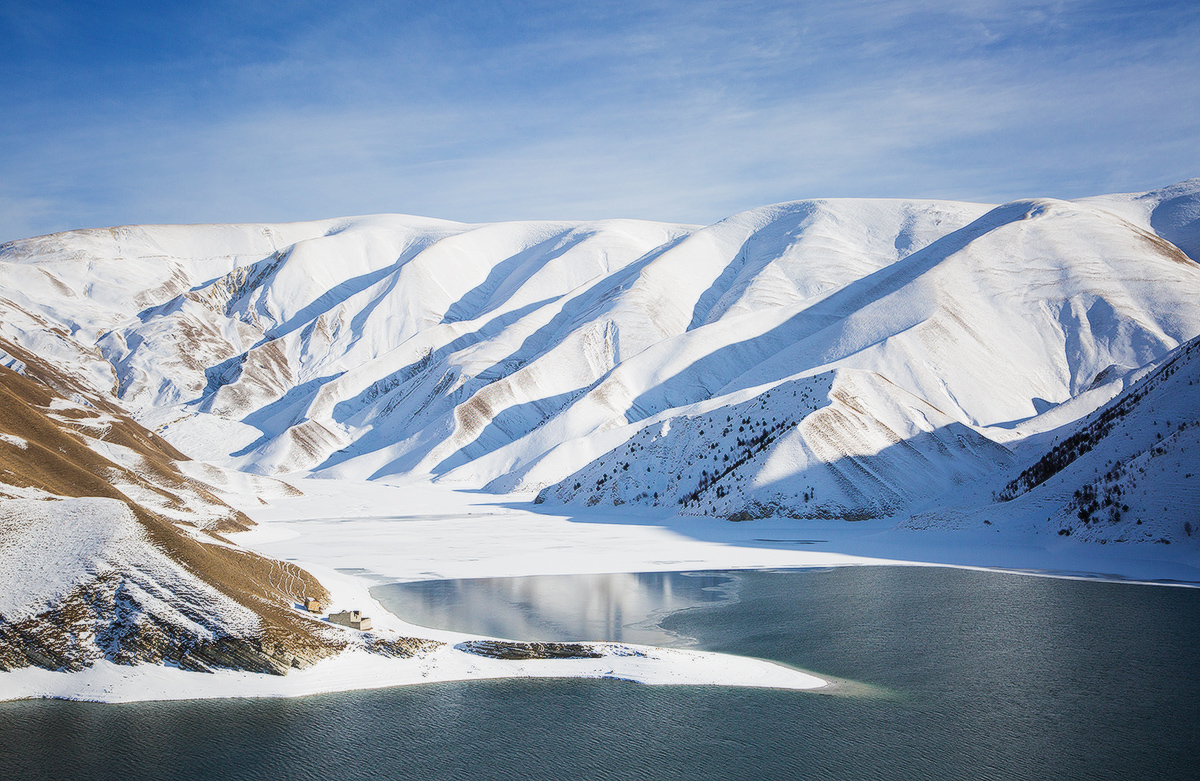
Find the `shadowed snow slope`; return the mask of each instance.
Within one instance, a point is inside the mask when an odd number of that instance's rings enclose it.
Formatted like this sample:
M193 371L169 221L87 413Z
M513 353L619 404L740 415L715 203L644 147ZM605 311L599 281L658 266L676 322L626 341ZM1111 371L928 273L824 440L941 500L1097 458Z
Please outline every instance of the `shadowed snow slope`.
M57 234L0 246L0 336L68 371L190 455L261 475L307 471L330 476L376 478L412 473L495 491L542 489L541 501L662 504L697 513L744 517L773 513L854 519L897 513L1019 464L1019 447L1037 418L1060 407L1076 419L1107 401L1126 375L1157 361L1200 332L1200 265L1195 262L1200 179L1160 190L1076 201L1030 200L998 206L930 201L837 200L785 203L744 212L707 227L616 220L590 223L533 222L473 225L390 215L271 226L143 226Z
M1019 444L1013 467L982 477L958 497L905 520L901 526L912 529L981 527L1001 519L1011 529L1102 543L1185 544L1195 550L1200 539L1200 394L1200 338L1193 339L1173 351L1166 359L1113 385L1114 398L1084 417L1030 436ZM1026 422L1031 429L1044 428L1033 421Z

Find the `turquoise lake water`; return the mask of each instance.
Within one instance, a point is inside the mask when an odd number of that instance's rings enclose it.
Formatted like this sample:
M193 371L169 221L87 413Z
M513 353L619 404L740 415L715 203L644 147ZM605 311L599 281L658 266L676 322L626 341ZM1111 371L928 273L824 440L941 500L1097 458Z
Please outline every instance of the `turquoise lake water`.
M650 687L614 681L505 681L441 684L280 700L248 700L110 705L46 701L0 704L0 777L63 779L177 778L182 779L827 779L1200 779L1200 590L1034 577L938 568L864 567L805 571L614 576L609 582L514 578L383 587L375 592L404 617L503 636L647 641L764 657L856 683L833 694L705 687Z

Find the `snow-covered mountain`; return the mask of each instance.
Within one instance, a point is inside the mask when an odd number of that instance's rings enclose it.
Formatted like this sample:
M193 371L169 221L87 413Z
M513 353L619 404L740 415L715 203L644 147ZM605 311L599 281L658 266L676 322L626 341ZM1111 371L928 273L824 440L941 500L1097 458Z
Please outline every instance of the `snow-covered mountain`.
M24 665L77 666L97 658L283 671L342 648L349 640L296 614L295 599L325 593L310 577L232 546L220 534L250 522L220 499L222 493L286 491L277 473L376 479L411 474L495 492L536 490L542 504L641 504L738 520L769 515L850 520L889 516L908 529L991 526L1094 541L1198 544L1200 365L1200 178L1146 193L989 205L925 201L839 200L793 202L751 210L706 227L630 221L463 224L404 216L374 216L282 225L137 226L63 233L0 245L0 669Z
M1200 179L1160 190L1074 201L1032 200L997 206L927 201L807 200L751 210L706 227L639 222L462 224L400 216L377 216L285 225L145 226L71 232L15 242L0 247L1 335L79 378L190 455L261 475L306 470L321 475L373 478L412 473L491 490L542 489L545 502L646 502L723 515L782 511L853 518L892 513L1010 463L1017 424L1160 359L1200 331L1200 264L1196 264Z
M1121 393L1096 411L1049 434L1031 437L1026 450L1042 454L996 492L996 499L1007 504L1002 513L1015 525L1025 520L1037 530L1102 542L1193 543L1189 538L1200 538L1200 393L1200 338L1194 338L1171 353L1166 359L1131 376Z
M971 224L813 304L796 306L754 337L726 344L699 357L683 356L689 378L715 386L721 405L699 396L692 405L661 404L667 410L630 424L638 433L542 494L546 499L597 501L677 501L687 510L743 517L759 513L855 518L890 515L1011 462L1012 427L1158 359L1198 331L1197 264L1159 236L1092 203L1022 202L996 208ZM610 480L643 450L663 456L672 467L621 481Z
M854 518L891 514L1011 464L1024 422L1157 361L1200 332L1200 263L1200 179L1152 192L1077 200L1026 200L999 206L908 200L822 200L766 206L705 227L630 221L462 224L402 216L377 216L275 226L145 226L55 234L0 246L0 336L77 378L193 457L264 475L304 470L327 476L378 477L415 473L494 491L541 489L545 501L636 501L728 516L774 512Z

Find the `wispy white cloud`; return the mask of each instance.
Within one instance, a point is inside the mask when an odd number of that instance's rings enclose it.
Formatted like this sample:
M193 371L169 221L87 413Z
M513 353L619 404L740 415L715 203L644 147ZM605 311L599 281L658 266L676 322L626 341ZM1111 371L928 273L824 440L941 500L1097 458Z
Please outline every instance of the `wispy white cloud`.
M569 14L560 6L517 5L507 22L414 14L389 21L383 6L353 2L325 20L302 19L268 42L256 37L149 62L150 81L120 81L119 88L68 101L55 94L25 100L0 119L0 172L11 201L39 205L0 217L0 238L59 228L122 222L304 219L353 213L404 211L465 220L626 216L704 222L769 201L822 196L924 196L996 201L1037 194L1065 197L1162 184L1200 173L1200 75L1200 13L1165 4L1173 19L1132 18L1124 7L1084 2L849 3L698 2L604 3ZM132 60L107 63L109 73L135 68Z

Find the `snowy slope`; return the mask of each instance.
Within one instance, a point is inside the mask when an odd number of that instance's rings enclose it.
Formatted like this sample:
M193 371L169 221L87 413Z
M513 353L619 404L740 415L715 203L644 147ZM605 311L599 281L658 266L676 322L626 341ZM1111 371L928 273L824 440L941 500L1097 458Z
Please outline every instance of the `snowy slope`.
M1113 212L1132 222L1147 231L1152 232L1175 245L1192 259L1200 262L1200 200L1195 196L1200 184L1200 178L1195 178L1168 187L1145 193L1115 194L1082 199L1078 202Z
M694 454L677 453L666 460L666 471L677 474L679 486L644 481L641 469L628 480L645 484L655 504L666 498L708 513L737 514L747 502L787 508L790 513L859 517L894 514L917 498L937 495L971 476L1008 463L1007 452L979 440L969 426L999 442L1009 438L1004 428L1089 391L1157 358L1200 331L1197 265L1171 245L1108 212L1059 202L1024 202L998 208L962 230L809 306L800 304L748 339L662 345L665 360L680 368L669 381L637 385L649 373L632 367L652 359L649 351L617 369L589 395L605 400L603 408L586 397L574 406L599 431L619 412L628 418L749 387L773 388L783 373L801 379L835 367L836 383L851 383L847 370L868 370L874 382L857 381L805 425L804 408L784 411L788 432L775 433L748 469L710 481L703 472L683 477L704 462ZM580 473L560 481L545 497L564 501L628 459L624 451L613 451ZM820 422L848 417L838 406L851 408L860 419L836 432ZM525 479L534 486L554 474L535 470ZM913 457L922 448L937 448L939 456L924 460ZM571 462L570 452L555 450L554 466ZM621 500L646 492L623 486ZM822 441L833 440L823 453L813 450ZM809 495L803 510L794 498ZM629 407L613 409L614 396Z
M1011 452L874 373L845 369L782 383L738 403L727 397L655 417L624 443L539 495L541 501L623 504L678 504L684 514L716 515L736 520L779 514L797 517L855 520L895 514L922 497L931 496L1011 462Z
M1192 339L1094 413L1077 422L1054 431L1050 444L1045 436L1031 441L1029 450L1039 447L1041 456L1027 465L996 493L1006 513L1029 516L1033 527L1061 535L1096 541L1200 545L1200 339Z
M303 595L324 595L324 588L292 565L269 560L232 545L218 533L245 529L251 520L216 497L207 485L177 468L182 455L81 383L2 338L0 347L21 371L0 366L0 671L28 668L79 670L103 660L124 664L165 662L184 669L232 668L277 673L307 665L344 647L348 640L330 634L320 622L302 618L292 605ZM212 468L194 470L202 477Z
M0 246L0 336L55 363L194 456L260 475L306 471L331 476L371 479L413 473L489 490L542 489L544 501L650 503L727 516L781 512L851 518L894 514L1010 465L1028 422L1061 405L1078 418L1109 397L1095 391L1162 357L1200 332L1200 265L1194 261L1200 179L1160 190L1072 201L1032 200L998 206L928 201L800 201L755 209L705 227L627 221L471 225L391 215L269 226L145 226L58 234Z
M143 528L127 505L115 499L81 498L49 500L24 499L7 501L0 505L0 539L3 545L5 563L13 567L14 571L5 573L6 590L0 596L0 615L11 621L23 620L71 589L98 575L116 572L139 573L134 586L143 596L159 588L144 584L159 581L174 581L172 590L184 594L195 592L205 596L195 601L219 603L223 597L198 581L152 545ZM226 607L245 628L258 626L251 614L230 601ZM55 545L46 545L47 538L57 541Z

